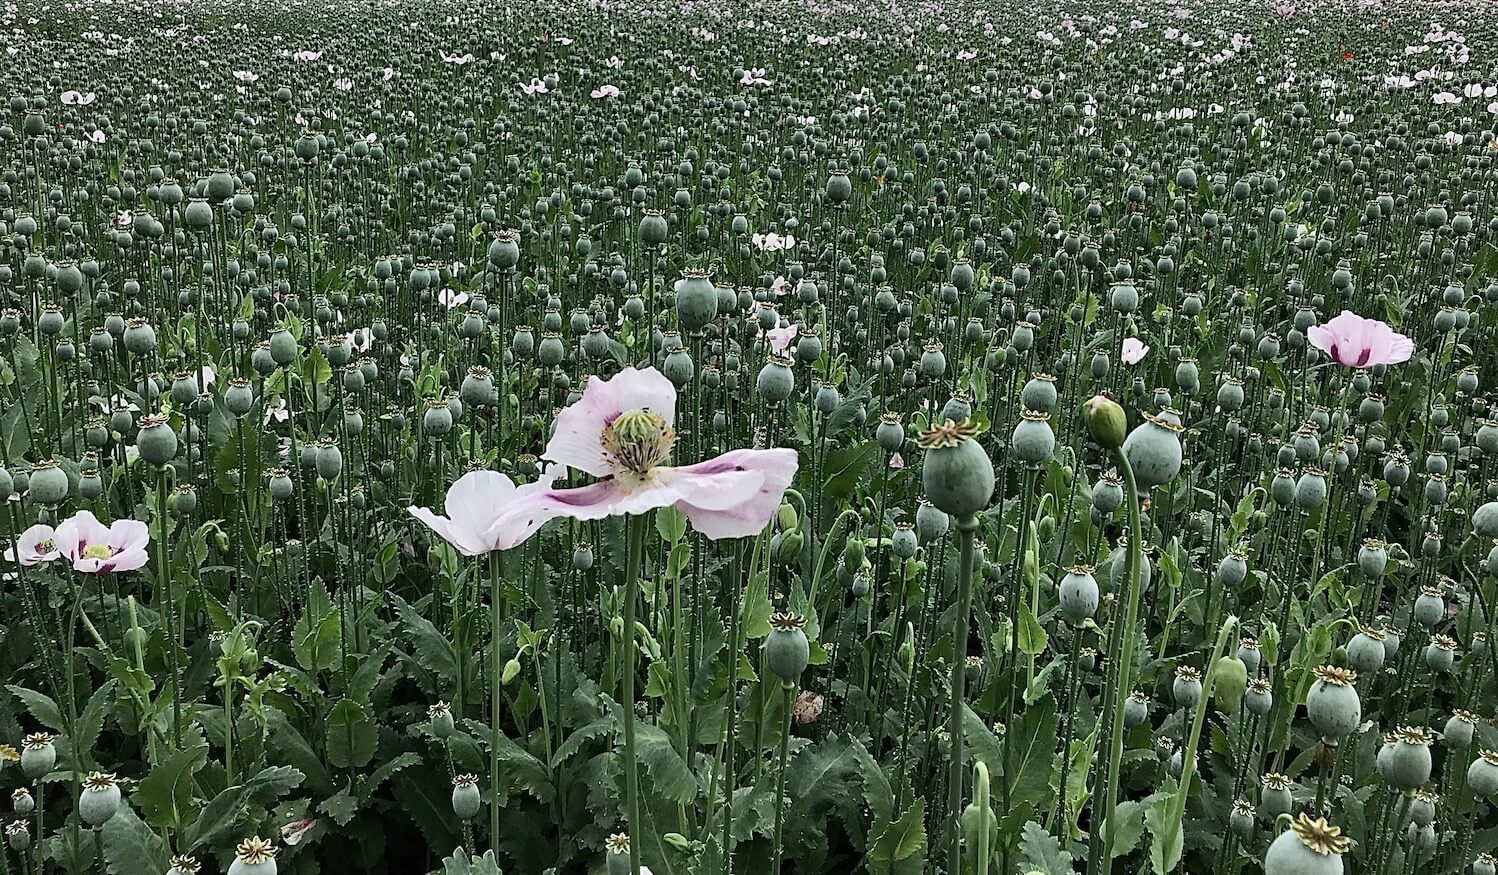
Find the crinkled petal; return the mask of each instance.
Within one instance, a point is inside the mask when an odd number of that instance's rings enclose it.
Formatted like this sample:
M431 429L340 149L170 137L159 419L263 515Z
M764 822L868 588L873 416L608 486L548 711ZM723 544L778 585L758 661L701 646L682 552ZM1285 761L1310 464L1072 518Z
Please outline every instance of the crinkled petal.
M798 468L798 456L793 449L756 450L744 449L727 452L709 461L675 470L678 476L683 473L705 477L734 472L754 472L761 476L756 490L744 500L727 507L705 495L698 495L676 503L695 529L711 539L746 537L760 532L775 514Z
M557 414L553 432L542 458L581 470L596 477L604 477L614 473L601 441L604 429L623 412L637 409L648 410L662 417L668 425L674 423L676 389L655 367L642 370L626 367L609 380L589 379L581 398Z
M508 503L514 498L516 487L512 480L503 473L490 470L479 470L467 473L452 484L445 495L445 510L455 528L472 537L475 543L483 542L482 535Z
M72 517L60 524L56 531L56 541L59 553L70 561L75 562L80 558L85 547L91 544L109 544L110 530L106 527L88 510L80 510Z
M481 555L491 548L480 538L455 526L449 518L435 514L427 508L411 506L408 511L464 555L471 556Z
M149 544L150 539L148 526L144 523L133 519L116 520L110 527L107 544L117 552L132 549L141 549Z

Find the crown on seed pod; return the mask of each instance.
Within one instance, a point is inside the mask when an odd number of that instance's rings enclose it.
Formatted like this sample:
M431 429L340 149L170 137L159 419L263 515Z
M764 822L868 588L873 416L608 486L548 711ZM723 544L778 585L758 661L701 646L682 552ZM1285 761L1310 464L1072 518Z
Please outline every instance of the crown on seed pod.
M268 862L274 858L276 851L270 840L263 839L258 836L254 836L241 842L236 848L235 855L238 860L246 865L257 866Z
M1302 812L1291 824L1291 828L1305 846L1320 855L1345 854L1351 847L1351 840L1341 834L1341 829L1328 823L1325 818L1311 818Z

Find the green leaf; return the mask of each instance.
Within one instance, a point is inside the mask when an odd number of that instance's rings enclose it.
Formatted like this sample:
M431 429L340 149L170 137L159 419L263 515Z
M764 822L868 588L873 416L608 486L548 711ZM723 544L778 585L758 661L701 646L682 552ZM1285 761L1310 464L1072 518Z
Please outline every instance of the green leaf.
M301 772L288 766L277 766L264 769L244 783L231 786L222 791L203 807L192 827L183 834L183 844L190 850L233 838L235 826L244 812L245 805L258 794L265 793L277 798L302 784L304 777Z
M208 761L208 747L207 742L199 742L183 750L172 753L154 767L133 793L133 801L140 806L147 820L155 826L181 830L198 814L194 797L194 776Z
M494 854L493 850L486 851L482 857L476 856L470 857L467 851L460 847L454 850L452 855L444 859L441 875L502 875Z
M664 798L680 805L690 804L697 797L698 787L696 779L675 748L671 738L666 732L653 724L636 721L635 734L635 752L640 763L644 765L652 780L655 791ZM622 739L623 714L615 710L620 707L611 701L609 705L621 727L620 738Z
M74 744L75 751L84 752L93 752L103 727L117 681L111 679L99 687L90 698L76 725L77 738Z
M129 805L121 805L119 810L102 828L102 842L109 875L139 875L139 873L164 872L170 863L168 850L165 842L137 817Z
M308 789L317 793L332 793L334 789L326 769L321 759L298 729L294 726L283 712L276 708L267 708L266 715L269 728L268 744L284 761L304 774Z
M421 757L417 753L408 751L401 754L377 767L370 775L362 780L359 787L359 795L367 797L398 772L422 761Z
M78 816L71 816L64 827L46 841L46 856L71 875L92 875L97 871L96 862L96 848L94 837L86 833Z
M319 804L318 810L329 817L340 827L347 827L353 820L357 812L360 803L359 799L349 794L349 786L345 787Z
M16 685L7 685L7 689L23 703L34 719L48 728L60 733L65 731L65 724L57 704L54 700L42 693Z
M890 824L871 846L868 855L871 861L889 864L906 860L924 849L926 840L924 825L924 797L918 797L898 820ZM887 867L878 867L887 871Z
M871 834L883 832L892 818L895 801L890 783L882 768L875 762L861 742L855 739L850 742L849 747L859 766L863 788L863 795L873 818L870 830Z
M330 670L339 663L339 638L341 617L339 611L316 612L314 601L310 599L294 630L293 639L293 649L298 665L309 672ZM314 589L321 589L321 584L314 584Z
M683 539L686 531L687 521L685 515L673 505L657 509L655 517L656 528L662 539L671 544L675 544Z
M435 626L408 603L398 596L392 595L391 599L395 606L404 631L415 647L424 667L436 673L449 682L456 678L457 668L456 654L450 642L437 630Z
M464 727L485 745L497 745L502 777L509 779L540 801L548 802L553 798L555 791L550 771L539 759L502 733L496 734L490 732L488 727L471 720L464 720Z
M1145 805L1140 802L1132 800L1124 800L1117 804L1108 828L1105 831L1110 857L1115 859L1130 853L1136 848L1144 830ZM1157 798L1152 796L1147 801Z
M377 733L372 715L366 706L351 699L344 698L330 711L326 719L326 748L329 763L336 768L361 767L368 764L375 752L377 741Z
M1019 607L1018 646L1021 651L1029 656L1034 656L1044 651L1048 643L1048 637L1044 629L1027 604L1020 603Z
M1174 779L1168 779L1161 791L1149 800L1145 807L1144 821L1151 835L1150 858L1155 875L1169 875L1180 862L1185 847L1181 819L1172 816L1172 798L1175 788Z
M1038 872L1048 875L1073 875L1073 863L1070 853L1062 849L1059 840L1033 821L1029 821L1023 827L1020 845L1020 858L1027 875Z

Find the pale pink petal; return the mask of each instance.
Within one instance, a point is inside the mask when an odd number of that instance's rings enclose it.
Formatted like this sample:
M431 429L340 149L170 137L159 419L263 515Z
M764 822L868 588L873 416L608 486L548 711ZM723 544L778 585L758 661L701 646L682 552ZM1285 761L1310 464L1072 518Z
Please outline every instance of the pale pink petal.
M480 470L467 473L452 484L445 495L445 510L455 529L461 532L466 540L473 544L486 544L482 552L489 550L484 534L505 505L513 499L517 487L507 475L491 470Z
M1306 333L1308 341L1317 348L1336 359L1337 353L1338 339L1335 333L1327 327L1319 325L1309 327Z
M49 562L58 558L59 553L56 546L56 532L51 526L36 524L27 529L17 538L16 546L6 550L6 558L10 561L19 561L21 565L30 567L41 562Z
M60 524L55 532L59 553L76 564L82 556L85 547L91 544L107 544L111 533L89 510L80 510L72 517Z
M601 440L604 429L624 411L647 410L661 416L668 425L674 424L676 390L669 380L653 367L643 370L627 367L608 380L589 379L580 399L556 415L554 432L541 458L603 478L612 473L609 456L602 446Z
M408 511L461 553L468 556L480 555L488 551L488 545L464 530L459 529L449 518L435 514L427 508L411 506Z
M1150 348L1137 338L1133 337L1124 338L1122 345L1121 356L1124 363L1131 366L1136 364L1144 358Z
M755 494L728 510L716 510L686 501L677 502L677 506L688 518L694 529L711 539L746 537L760 532L775 514L797 470L799 457L793 449L758 450L742 449L728 452L714 459L676 470L696 475L709 475L732 471L753 471L762 474L762 480Z

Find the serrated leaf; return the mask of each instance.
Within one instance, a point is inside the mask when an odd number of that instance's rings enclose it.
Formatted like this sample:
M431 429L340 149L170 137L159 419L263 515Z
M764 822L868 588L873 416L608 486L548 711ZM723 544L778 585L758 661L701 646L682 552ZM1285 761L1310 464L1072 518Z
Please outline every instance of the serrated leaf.
M873 818L869 834L878 834L883 832L892 819L895 801L890 783L882 768L873 759L861 742L855 739L850 743L849 748L859 765L864 797Z
M93 836L87 835L78 817L71 816L63 828L46 841L46 854L58 867L72 875L87 875L96 871L96 846Z
M1145 809L1144 805L1135 800L1123 800L1116 805L1109 827L1105 832L1110 858L1116 858L1130 854L1136 847L1143 834Z
M109 875L138 875L143 872L164 872L170 862L166 843L158 836L138 817L129 805L121 805L118 811L102 828L102 842Z
M359 807L359 800L349 793L349 789L346 785L342 790L326 799L318 805L318 810L326 815L341 827L347 827L353 820Z
M1145 806L1143 820L1150 833L1150 859L1155 875L1169 875L1180 862L1184 848L1184 837L1181 821L1172 816L1172 796L1175 790L1174 781L1167 779L1160 792L1151 798Z
M924 798L918 796L899 819L890 824L871 845L868 856L871 861L880 863L893 864L907 859L924 849L926 839L924 825Z
M1017 644L1020 651L1029 656L1034 656L1044 651L1048 643L1048 637L1044 629L1027 604L1021 603L1019 607L1019 632Z
M183 843L190 850L232 838L234 828L247 804L258 795L265 794L277 798L302 784L304 777L300 771L288 766L277 766L264 769L244 783L228 787L217 795L203 807L192 827L184 833Z
M310 600L293 632L293 649L298 665L309 672L324 671L334 668L340 659L338 649L341 617L337 610L316 614Z
M152 768L147 777L140 782L132 796L133 801L141 807L146 819L153 825L179 830L183 829L198 813L194 796L194 776L208 761L208 747L206 743L197 743L183 750L174 752Z
M482 857L476 856L471 857L465 849L458 847L452 855L444 859L441 875L502 875L494 854L493 850L486 851Z
M1026 875L1037 871L1049 875L1073 875L1073 863L1070 853L1062 849L1059 840L1044 829L1037 822L1031 821L1025 824L1022 830L1020 846L1020 856L1022 863L1027 864Z
M420 763L422 759L418 753L408 751L401 754L377 767L370 775L361 781L359 789L361 796L369 796L385 782L401 770Z
M17 685L7 685L6 689L20 699L35 720L48 728L60 733L65 731L65 723L58 706L52 698L42 693Z
M351 699L343 698L327 715L325 723L326 750L329 763L336 768L361 767L369 763L375 752L377 741L377 731L368 707Z
M417 651L423 666L450 682L455 679L457 671L457 659L452 644L436 629L435 625L420 614L408 603L393 594L391 598L397 610L402 629Z

